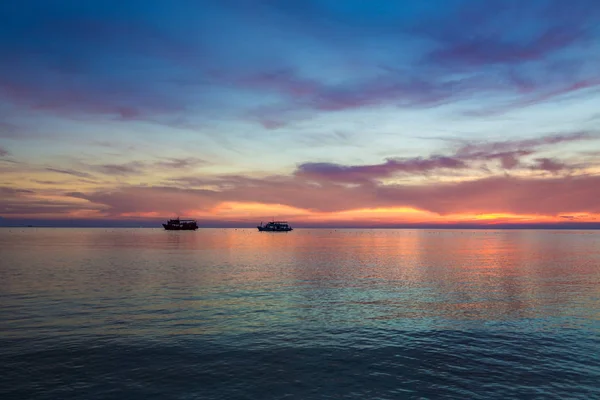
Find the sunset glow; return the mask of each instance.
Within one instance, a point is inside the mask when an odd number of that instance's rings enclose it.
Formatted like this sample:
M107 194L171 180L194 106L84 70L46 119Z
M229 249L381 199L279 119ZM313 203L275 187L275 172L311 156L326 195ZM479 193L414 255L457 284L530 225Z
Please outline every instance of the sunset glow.
M142 8L96 1L82 3L33 1L0 5L0 41L4 48L0 66L0 226L32 222L49 225L76 220L155 225L157 221L179 215L212 226L251 226L273 218L288 220L298 226L387 227L402 225L436 224L442 226L516 224L549 224L557 226L600 226L600 131L598 62L600 9L594 1L476 2L467 0L422 2L237 1L157 2Z

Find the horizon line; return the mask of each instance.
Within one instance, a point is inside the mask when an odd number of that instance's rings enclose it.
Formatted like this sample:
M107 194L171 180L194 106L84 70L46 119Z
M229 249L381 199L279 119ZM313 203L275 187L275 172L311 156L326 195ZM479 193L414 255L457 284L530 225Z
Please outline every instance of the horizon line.
M342 223L326 225L321 224L301 223L292 224L295 229L413 229L417 230L424 229L443 229L447 230L456 229L485 230L600 230L600 222L574 222L545 223L507 223L487 224L465 223L406 223L369 225L347 224ZM48 219L4 218L0 217L0 227L5 228L136 228L151 228L162 229L161 224L153 220L137 220L133 219L119 220L73 219ZM199 222L200 228L235 229L255 229L257 225L252 225L240 221L222 222Z

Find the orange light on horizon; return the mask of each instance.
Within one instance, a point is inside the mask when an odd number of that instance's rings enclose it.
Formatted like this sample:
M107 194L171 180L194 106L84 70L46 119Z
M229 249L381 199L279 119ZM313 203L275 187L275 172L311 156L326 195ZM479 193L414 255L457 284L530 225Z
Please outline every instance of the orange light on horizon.
M170 210L152 210L151 198L143 205L153 211L132 211L120 213L111 213L111 209L106 205L93 203L87 200L60 194L24 193L20 199L24 204L42 201L54 203L63 208L54 211L49 207L46 213L36 213L34 217L47 218L109 218L113 219L124 218L157 219L177 216L222 222L259 222L266 219L284 219L296 223L315 223L319 224L336 223L363 225L426 224L459 224L463 223L489 225L504 223L518 224L523 223L557 223L580 222L600 222L600 215L582 212L570 213L562 213L555 215L531 214L519 214L507 212L466 212L442 215L437 213L412 207L378 207L330 212L313 211L282 204L274 204L254 202L222 202L204 209L187 208ZM169 201L156 202L157 207L168 205ZM26 214L19 215L13 214L12 217L32 217Z
M577 213L569 214L568 219L562 214L557 216L507 213L465 213L442 215L428 211L408 207L386 208L369 208L335 212L317 212L280 204L232 202L225 202L206 210L182 210L181 215L195 218L218 221L250 221L273 218L280 218L299 223L344 223L393 225L407 223L411 224L428 223L450 224L463 223L495 224L500 223L555 223L575 220L579 222L589 222L597 220L599 216L586 213ZM148 218L162 218L173 213L158 212L124 213L119 217Z

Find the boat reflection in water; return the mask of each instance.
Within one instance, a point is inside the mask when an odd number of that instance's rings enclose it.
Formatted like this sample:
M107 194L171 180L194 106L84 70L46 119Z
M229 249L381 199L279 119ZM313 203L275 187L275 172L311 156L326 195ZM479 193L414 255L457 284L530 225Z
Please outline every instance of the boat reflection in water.
M187 219L179 219L179 216L177 219L173 219L169 220L166 224L162 224L165 230L197 230L198 226L195 220Z
M263 225L262 221L261 224L256 228L260 231L279 232L288 232L293 230L293 228L285 221L271 221L264 225Z

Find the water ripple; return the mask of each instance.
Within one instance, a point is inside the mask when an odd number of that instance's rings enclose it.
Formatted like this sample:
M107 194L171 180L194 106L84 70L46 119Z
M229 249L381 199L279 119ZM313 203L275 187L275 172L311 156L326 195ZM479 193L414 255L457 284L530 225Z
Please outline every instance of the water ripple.
M0 249L4 258L0 270L0 390L1 399L101 399L112 398L143 399L326 399L330 398L383 399L413 398L474 399L529 399L600 398L600 233L575 234L550 232L370 231L298 231L288 235L261 235L247 230L204 230L184 234L150 230L38 230L0 231Z

